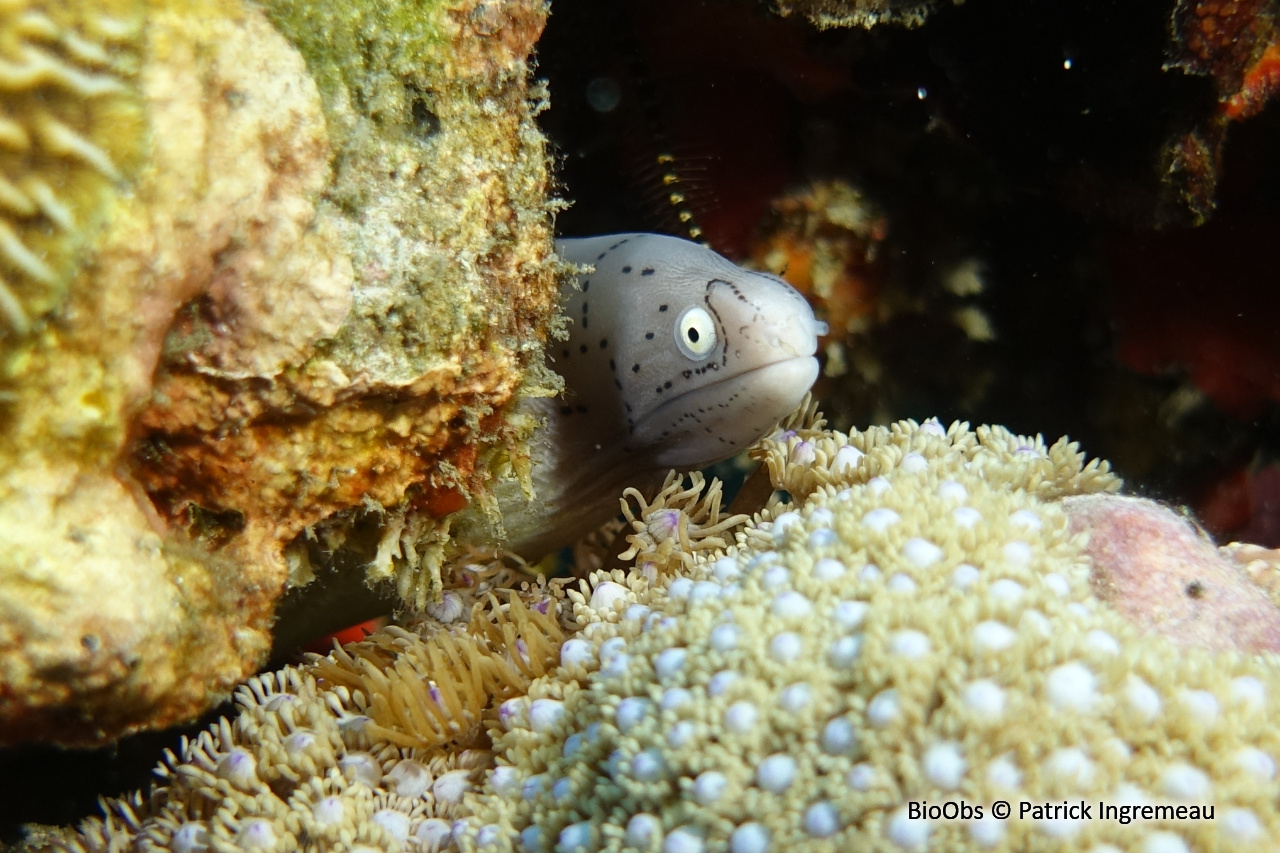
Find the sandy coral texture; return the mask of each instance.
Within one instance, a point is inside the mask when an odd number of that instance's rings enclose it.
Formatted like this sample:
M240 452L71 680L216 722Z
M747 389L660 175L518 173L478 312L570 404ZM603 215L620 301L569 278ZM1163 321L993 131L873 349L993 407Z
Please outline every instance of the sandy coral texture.
M189 718L229 692L266 656L274 604L286 587L312 577L303 542L311 527L361 511L388 518L374 570L418 601L439 598L441 584L419 541L441 534L435 518L479 495L476 455L510 439L500 412L535 367L558 293L547 204L547 154L531 119L543 97L530 87L526 60L545 22L545 5L531 0L369 3L32 1L0 8L0 565L0 742L32 737L82 744Z
M791 502L776 497L750 520L720 518L714 500L675 484L633 515L634 569L597 575L580 588L544 589L472 605L459 598L418 634L398 629L298 669L259 679L241 693L243 710L171 758L154 793L109 805L107 816L56 842L60 850L106 850L135 838L168 850L303 849L594 851L946 850L1179 851L1272 848L1280 839L1276 770L1280 733L1266 711L1280 685L1274 660L1179 646L1138 626L1093 594L1083 537L1071 532L1062 498L1114 492L1117 479L1064 440L1051 446L998 429L904 422L848 435L807 428L779 432L756 452ZM1132 806L1214 806L1214 820L1038 820L1018 817L1016 803L1069 800ZM980 820L912 820L906 804L921 801L983 806ZM1016 804L1011 819L992 817L990 805L1001 798Z

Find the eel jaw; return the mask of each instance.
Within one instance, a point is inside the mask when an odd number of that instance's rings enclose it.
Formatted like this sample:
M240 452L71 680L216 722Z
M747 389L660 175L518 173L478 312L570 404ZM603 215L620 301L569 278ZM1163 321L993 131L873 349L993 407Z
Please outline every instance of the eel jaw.
M725 459L745 449L765 435L797 407L818 377L819 365L815 356L805 355L772 362L690 391L666 402L636 425L635 437L654 448L651 458L657 465L688 469L700 468ZM684 415L700 410L700 422Z

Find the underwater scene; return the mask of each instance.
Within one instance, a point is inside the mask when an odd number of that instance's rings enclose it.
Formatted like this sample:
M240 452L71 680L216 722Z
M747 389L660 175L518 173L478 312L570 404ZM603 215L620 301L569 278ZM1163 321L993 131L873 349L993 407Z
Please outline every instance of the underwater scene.
M0 852L786 853L1188 853L1280 848L1280 0L5 0L0 3L0 790Z

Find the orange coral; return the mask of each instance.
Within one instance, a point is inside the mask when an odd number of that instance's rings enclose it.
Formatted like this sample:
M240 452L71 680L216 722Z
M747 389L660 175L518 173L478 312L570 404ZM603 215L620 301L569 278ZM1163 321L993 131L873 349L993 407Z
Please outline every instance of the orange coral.
M1173 64L1190 72L1213 77L1222 105L1222 114L1230 119L1240 119L1256 113L1274 91L1280 79L1280 41L1274 4L1263 0L1181 0L1174 12L1174 43L1170 51Z
M1280 87L1280 40L1269 45L1260 57L1246 70L1240 89L1229 97L1224 106L1224 114L1231 119L1236 120L1255 115Z

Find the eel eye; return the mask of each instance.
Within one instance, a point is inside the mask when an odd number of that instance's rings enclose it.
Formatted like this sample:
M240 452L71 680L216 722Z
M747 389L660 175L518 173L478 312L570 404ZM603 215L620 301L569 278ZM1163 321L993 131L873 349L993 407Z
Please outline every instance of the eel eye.
M716 344L716 330L711 315L704 309L695 305L687 308L679 315L675 328L675 337L677 346L686 357L695 360L702 360L709 356Z

